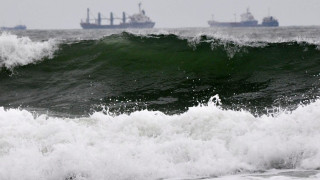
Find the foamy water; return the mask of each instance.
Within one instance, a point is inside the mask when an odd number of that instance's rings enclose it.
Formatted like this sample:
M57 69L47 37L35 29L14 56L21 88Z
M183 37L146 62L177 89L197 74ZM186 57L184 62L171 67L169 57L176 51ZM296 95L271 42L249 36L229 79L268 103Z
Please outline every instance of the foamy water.
M148 111L138 111L128 115L112 116L97 112L86 118L78 118L70 119L66 118L50 117L43 115L38 116L25 110L0 108L0 179L50 179L54 180L75 177L79 179L137 179L184 178L211 177L220 176L225 179L236 177L241 180L248 177L239 176L243 173L250 173L261 170L284 169L314 170L320 167L320 110L320 100L306 106L300 107L291 113L281 113L273 117L269 116L256 117L245 111L222 110L212 102L205 106L192 107L185 113L178 115L166 115L160 112ZM234 176L223 176L231 174L241 174ZM320 178L314 174L313 178ZM279 178L277 175L270 178Z
M50 40L41 42L36 42L31 40L27 37L18 37L18 36L6 33L2 33L0 36L0 67L12 68L19 65L26 65L32 63L38 62L44 58L52 58L53 54L57 48L57 44L54 40Z

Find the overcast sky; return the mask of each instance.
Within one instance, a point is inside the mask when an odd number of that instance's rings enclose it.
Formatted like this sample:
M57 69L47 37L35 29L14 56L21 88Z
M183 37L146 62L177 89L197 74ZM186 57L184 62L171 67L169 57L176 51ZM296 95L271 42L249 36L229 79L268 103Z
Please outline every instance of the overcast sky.
M116 16L121 16L122 11L132 14L138 11L138 2L142 2L147 15L155 22L157 28L195 27L208 27L207 21L211 19L213 13L215 20L228 21L234 21L235 13L238 21L241 13L245 12L246 8L250 6L250 11L260 23L264 16L268 15L268 9L270 9L270 14L279 19L280 25L284 26L297 25L320 25L320 0L0 0L1 4L0 9L0 26L13 26L21 23L27 25L29 29L80 29L80 20L86 18L86 8L89 7L94 15L100 12L107 17L112 10Z

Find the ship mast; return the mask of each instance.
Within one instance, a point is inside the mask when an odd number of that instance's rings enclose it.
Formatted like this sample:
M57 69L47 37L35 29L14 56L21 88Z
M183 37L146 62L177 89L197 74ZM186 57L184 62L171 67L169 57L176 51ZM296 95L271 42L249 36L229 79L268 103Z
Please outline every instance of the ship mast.
M141 2L137 5L139 5L139 13L141 13L141 7L142 3Z
M88 7L87 10L87 16L86 23L89 23L90 22L90 18L89 15L90 11Z

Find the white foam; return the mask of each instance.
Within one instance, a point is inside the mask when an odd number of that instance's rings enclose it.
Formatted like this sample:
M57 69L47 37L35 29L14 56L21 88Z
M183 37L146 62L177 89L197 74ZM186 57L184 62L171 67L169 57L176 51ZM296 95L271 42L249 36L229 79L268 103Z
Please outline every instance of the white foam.
M290 114L282 113L275 117L263 116L258 118L245 111L222 110L211 102L206 106L191 107L185 114L168 116L160 112L146 111L140 111L127 115L112 116L97 112L87 118L78 118L74 119L50 117L43 115L35 117L32 113L25 110L0 108L0 179L62 179L72 176L82 179L151 179L189 177L201 177L227 175L239 172L247 172L277 168L315 169L320 167L320 110L320 100L305 107L300 107Z
M57 48L57 43L52 39L47 41L39 42L33 42L30 38L26 37L20 37L6 33L2 33L0 36L0 68L3 67L12 68L16 66L22 65L26 65L31 63L35 63L45 58L51 58L54 52Z
M205 36L209 39L204 42L211 42L216 40L220 40L222 44L232 42L238 46L261 47L268 45L268 43L304 43L320 46L320 39L318 35L318 29L310 27L305 29L298 29L287 27L283 27L281 28L274 29L264 28L252 29L248 30L247 28L241 29L243 28L194 28L172 29L160 29L138 30L129 30L126 32L131 33L136 35L149 37L150 34L159 35L166 35L173 34L177 36L182 39L185 39L189 41L191 45L195 45L205 41L201 41L201 36ZM269 33L271 29L272 33Z
M262 29L262 32L255 30L250 31L246 31L239 29L232 32L232 28L230 29L197 29L196 31L191 29L187 30L169 29L143 30L130 30L126 32L131 33L140 36L144 37L153 38L158 38L152 35L176 35L179 39L188 41L189 46L195 50L199 44L204 43L210 44L212 50L218 48L223 47L227 54L229 58L233 58L236 54L241 53L248 53L248 47L264 48L272 44L283 43L293 44L296 43L303 45L304 44L315 45L318 51L320 48L320 39L316 36L308 33L300 34L296 32L289 36L286 30L284 34L279 32L274 34L270 33L267 29Z

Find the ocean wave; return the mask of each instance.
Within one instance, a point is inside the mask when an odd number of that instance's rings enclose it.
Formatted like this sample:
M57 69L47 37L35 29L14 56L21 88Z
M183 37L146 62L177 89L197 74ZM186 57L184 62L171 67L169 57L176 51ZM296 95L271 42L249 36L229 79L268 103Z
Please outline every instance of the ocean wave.
M34 65L15 66L15 73L4 70L0 71L1 99L0 106L18 107L22 105L37 108L44 108L60 112L80 114L87 114L100 104L110 107L114 112L135 111L137 103L140 110L146 107L153 110L159 110L166 113L183 113L187 108L205 101L214 94L220 94L225 106L239 108L247 108L251 111L256 111L260 114L264 112L264 107L271 107L275 104L285 108L294 109L300 102L307 103L312 102L319 94L319 62L320 54L315 45L294 43L276 43L261 47L248 46L240 47L232 42L225 43L217 39L213 40L204 36L193 47L188 40L179 38L175 35L150 35L150 37L139 36L128 33L123 33L105 37L98 40L83 40L71 43L59 43L59 49L55 51L53 59L42 61Z
M281 51L296 46L300 47L299 51L304 51L310 49L319 51L320 41L303 37L268 39L256 39L249 37L236 37L219 32L213 33L201 33L191 36L187 34L183 34L172 32L160 31L157 33L155 32L148 34L136 32L124 32L108 35L104 37L91 40L61 40L60 44L56 39L51 39L39 42L33 41L28 37L20 37L3 32L0 36L0 67L5 67L10 69L17 66L22 66L39 62L47 58L51 59L58 49L61 49L60 55L64 49L69 46L82 49L86 51L89 50L96 46L114 49L121 48L125 45L129 45L128 52L129 54L132 46L139 45L143 48L159 48L163 50L175 47L180 51L190 49L197 53L197 49L207 49L215 54L211 54L213 58L216 55L226 55L228 59L232 59L237 55L249 54L253 50L280 47L277 51ZM84 46L79 47L79 44L86 46L86 50ZM77 50L72 48L72 52ZM140 49L136 48L138 53ZM172 53L170 50L168 53Z
M16 66L25 65L38 62L45 58L52 58L54 53L57 49L57 45L56 41L52 39L47 41L41 42L33 42L30 38L26 37L20 37L7 33L1 33L0 38L0 68L5 67L9 69L16 67Z
M65 179L69 178L84 179L153 179L185 177L212 177L237 173L261 171L272 169L320 169L320 146L318 142L320 135L319 129L320 125L320 100L306 106L301 106L292 112L284 112L271 116L265 115L257 117L245 111L222 110L213 100L206 105L192 107L185 113L178 115L166 115L157 111L136 111L129 115L125 114L115 116L97 112L88 117L71 119L67 118L50 117L45 115L37 115L25 110L0 108L0 179L18 179L22 177L26 179ZM10 166L10 172L6 168Z

